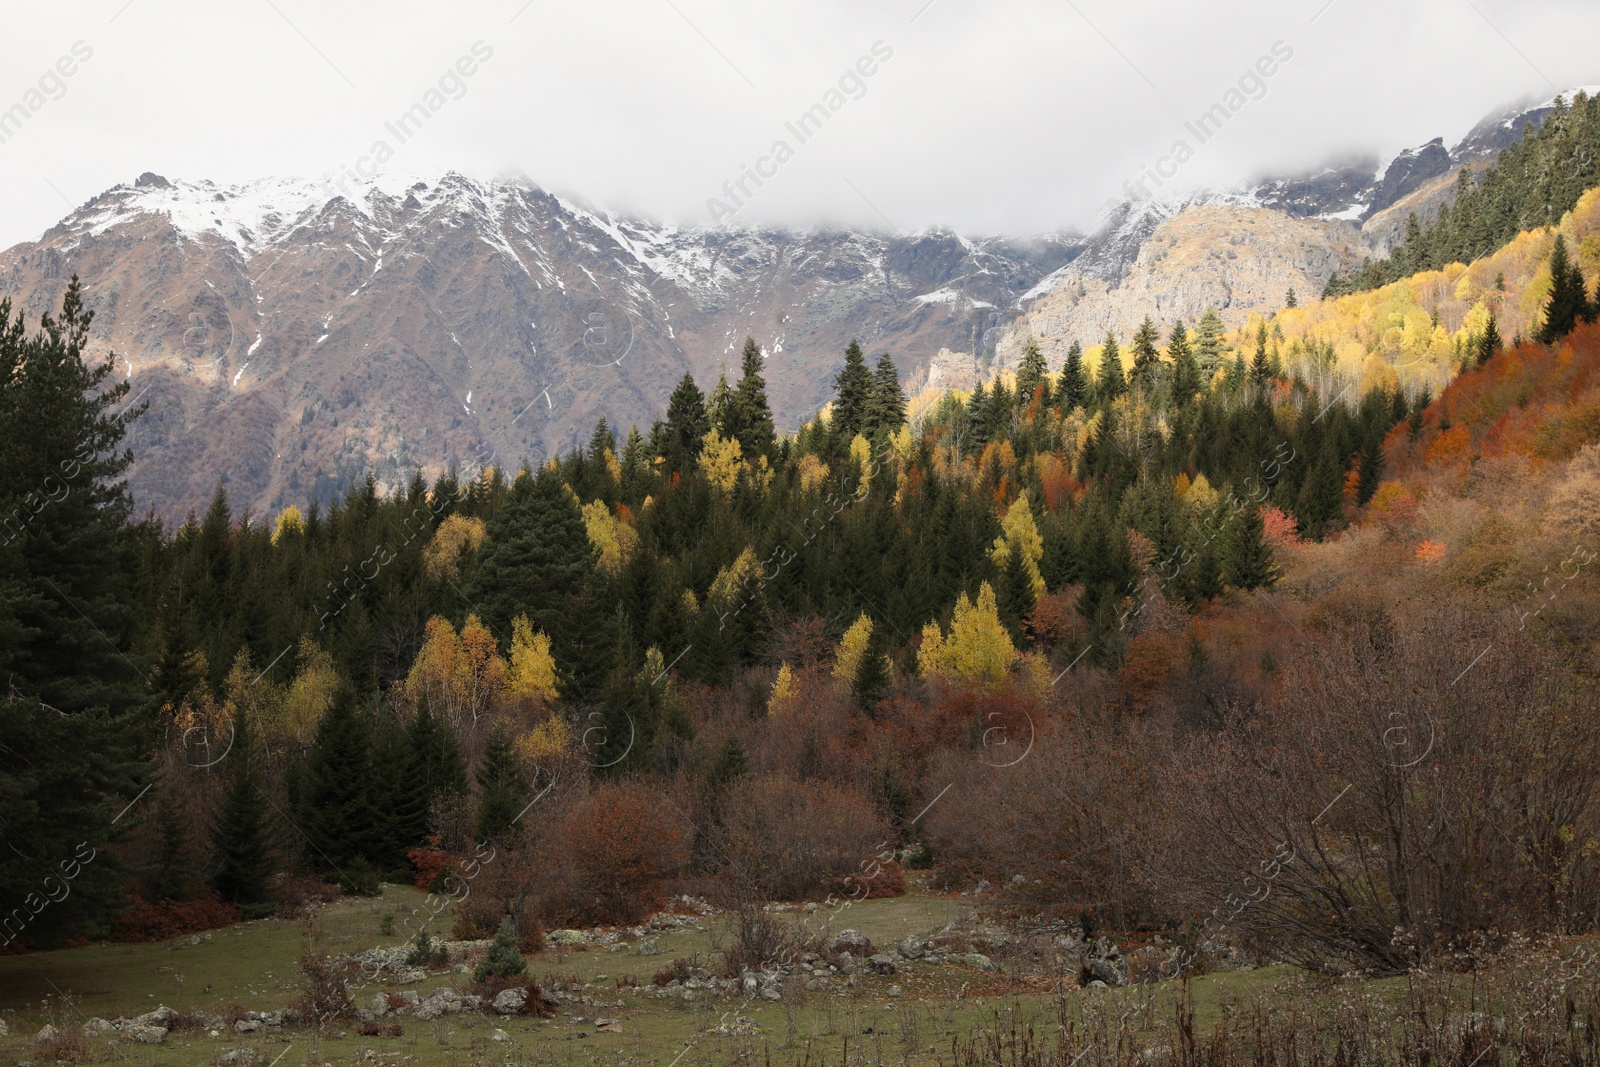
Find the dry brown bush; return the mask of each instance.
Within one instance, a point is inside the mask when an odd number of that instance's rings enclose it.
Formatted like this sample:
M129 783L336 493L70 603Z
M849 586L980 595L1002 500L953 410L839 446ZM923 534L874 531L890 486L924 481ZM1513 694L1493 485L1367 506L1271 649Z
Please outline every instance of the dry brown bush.
M776 775L758 781L744 780L732 787L724 799L721 825L714 833L714 849L725 879L760 899L796 900L845 891L846 878L874 873L872 865L882 851L892 848L893 835L884 818L862 792L820 780L799 781Z
M1222 734L1191 740L1166 791L1184 798L1162 881L1186 910L1251 941L1263 952L1321 970L1367 969L1394 974L1474 931L1493 929L1554 930L1582 928L1596 919L1594 854L1600 846L1600 738L1594 704L1553 653L1487 612L1440 605L1403 619L1375 600L1334 603L1281 671L1284 682L1273 700L1250 717L1237 716Z

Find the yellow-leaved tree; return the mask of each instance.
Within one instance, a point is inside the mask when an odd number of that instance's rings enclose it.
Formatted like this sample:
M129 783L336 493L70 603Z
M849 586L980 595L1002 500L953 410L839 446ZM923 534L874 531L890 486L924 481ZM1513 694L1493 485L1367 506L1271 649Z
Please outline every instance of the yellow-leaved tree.
M1013 552L1020 552L1036 598L1043 597L1047 590L1038 565L1043 555L1043 543L1032 515L1027 492L1023 490L1010 507L1002 520L1002 535L994 541L990 556L1003 573Z
M462 556L477 549L485 539L485 525L481 519L453 513L441 523L424 549L423 555L425 570L432 579L456 581L459 577L459 567Z
M781 715L788 711L796 698L796 690L790 665L783 663L774 682L768 705L768 715Z
M507 662L500 655L493 635L475 615L470 615L458 635L449 621L436 615L426 623L424 642L405 684L406 695L414 703L427 699L435 710L459 726L469 720L474 724L500 696L506 684Z
M981 587L976 604L961 594L955 607L948 634L943 633L937 623L930 621L924 629L922 644L918 655L919 671L925 677L944 677L997 688L1005 682L1017 655L1008 632L999 618L995 594L991 585L985 581Z
M742 459L742 451L737 438L723 438L714 428L704 439L698 465L709 482L726 492L731 492L737 481Z
M280 538L289 533L302 533L304 529L302 514L296 506L290 505L279 514L270 542L275 545L279 542Z
M309 745L323 716L331 705L340 684L340 679L330 653L319 646L307 635L302 635L297 651L298 669L287 691L277 721L263 725L268 744L290 741L303 748Z
M600 553L599 566L611 574L618 573L638 543L638 535L633 526L614 515L603 501L597 499L581 508L588 538Z
M534 632L527 616L519 615L513 620L509 668L506 675L505 692L512 699L551 701L557 698L557 674L549 637L542 631Z
M836 687L842 691L850 691L855 685L864 659L867 653L873 630L873 625L869 617L863 612L857 620L845 633L838 648L833 672Z

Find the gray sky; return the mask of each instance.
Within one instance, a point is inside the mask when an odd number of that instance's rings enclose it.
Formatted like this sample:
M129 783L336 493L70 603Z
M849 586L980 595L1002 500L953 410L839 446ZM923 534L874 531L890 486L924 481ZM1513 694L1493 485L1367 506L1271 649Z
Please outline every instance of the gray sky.
M1214 3L1111 0L914 0L755 4L733 0L489 0L460 4L326 0L67 0L9 10L0 44L0 113L12 107L13 127L0 147L0 247L33 237L88 197L144 171L232 183L257 177L338 175L383 141L393 153L383 171L435 175L450 168L481 177L517 169L545 187L608 208L705 225L711 196L735 208L735 223L838 223L908 230L941 223L966 232L1029 232L1094 225L1096 209L1183 138L1194 152L1168 187L1231 185L1258 173L1302 169L1345 151L1392 152L1442 134L1451 143L1486 112L1523 97L1600 81L1600 7L1591 0L1239 0ZM1242 103L1221 132L1202 145L1183 125L1226 95L1280 41L1293 55L1232 100ZM736 206L722 189L764 158L765 183ZM403 144L385 125L419 103L429 117ZM784 125L820 103L829 117L804 143ZM772 157L780 139L792 155Z

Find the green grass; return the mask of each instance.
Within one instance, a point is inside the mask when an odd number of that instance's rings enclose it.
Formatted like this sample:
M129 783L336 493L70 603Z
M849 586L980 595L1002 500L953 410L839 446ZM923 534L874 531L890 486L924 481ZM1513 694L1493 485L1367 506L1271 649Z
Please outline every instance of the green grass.
M722 931L716 920L658 934L661 955L639 956L633 943L625 949L550 950L531 959L533 975L572 975L597 984L587 995L625 1006L565 1005L549 1020L476 1015L447 1016L432 1022L403 1017L400 1038L358 1038L347 1023L338 1037L294 1029L248 1035L177 1032L160 1047L93 1039L94 1063L206 1065L222 1050L250 1045L281 1067L318 1063L469 1064L481 1063L682 1065L733 1063L750 1053L778 1064L803 1061L809 1045L813 1062L839 1063L847 1041L859 1062L927 1063L975 1027L1019 1019L1053 1032L1061 1004L1056 995L984 995L997 976L958 963L911 967L892 978L863 978L852 994L809 993L803 1005L717 998L686 1003L641 997L625 987L635 981L644 984L672 958L696 956L713 968ZM0 1055L13 1062L35 1057L31 1036L46 1022L77 1029L85 1018L138 1014L162 1003L181 1011L218 1011L236 1003L257 1011L286 1007L297 997L297 959L310 945L305 921L263 920L212 932L201 944L104 945L0 958L0 1010L12 1033L0 1041ZM962 901L922 893L793 916L815 932L859 929L880 946L890 947L906 935L929 935L952 921L974 918ZM383 913L403 914L422 901L422 893L389 885L381 899L342 899L319 911L320 952L336 953L401 942L401 935L380 936ZM1176 988L1170 985L1067 993L1068 1004L1104 1005L1118 1017L1170 1017ZM1227 1000L1248 1000L1286 977L1281 968L1202 978L1194 986L1199 1020L1214 1020ZM467 974L437 974L415 987L422 995L441 985L465 986ZM718 1035L710 1031L743 1018L753 1034ZM596 1033L596 1016L619 1019L622 1033ZM354 990L358 1005L367 1002L382 984ZM904 994L892 1004L886 993L896 983ZM491 1041L497 1030L509 1040Z

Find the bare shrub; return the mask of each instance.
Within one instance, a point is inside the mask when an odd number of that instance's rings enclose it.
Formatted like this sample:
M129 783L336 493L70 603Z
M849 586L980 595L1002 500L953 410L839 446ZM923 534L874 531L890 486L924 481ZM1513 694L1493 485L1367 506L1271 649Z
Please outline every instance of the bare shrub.
M302 1025L324 1028L332 1021L353 1018L355 1006L341 973L328 959L313 952L308 952L301 957L298 964L301 975L301 994L292 1008L293 1018Z
M871 862L892 841L892 832L874 805L861 792L821 780L795 781L777 776L760 782L746 781L733 786L725 800L722 824L714 836L716 852L725 878L762 899L803 899L843 889L846 878L878 874Z
M1594 855L1600 838L1595 799L1600 782L1600 732L1594 728L1593 705L1553 654L1502 623L1447 607L1405 621L1370 603L1351 602L1321 620L1314 637L1286 667L1280 695L1256 717L1236 719L1222 736L1192 740L1169 792L1186 797L1164 881L1186 908L1245 936L1261 952L1319 970L1341 972L1351 967L1396 974L1480 929L1563 930L1584 927L1596 918Z

